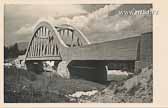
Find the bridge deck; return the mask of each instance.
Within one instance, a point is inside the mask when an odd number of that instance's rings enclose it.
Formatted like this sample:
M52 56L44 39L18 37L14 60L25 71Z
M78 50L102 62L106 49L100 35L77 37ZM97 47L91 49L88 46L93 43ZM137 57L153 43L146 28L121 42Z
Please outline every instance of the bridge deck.
M83 47L71 49L71 51L68 51L72 54L71 55L69 59L76 60L136 60L138 56L138 49L139 45L140 37L135 37L131 38L123 39L119 40L115 40L107 42L95 44L89 45Z
M69 48L65 49L65 53L63 57L62 58L57 56L49 56L43 57L45 56L39 57L29 57L25 59L28 60L63 60L61 59L70 60L136 60L138 55L138 50L140 38L140 35L139 37L135 37L118 40L115 40L107 42L99 43L88 45L81 47L77 47Z
M55 57L51 56L46 56L48 57L30 57L26 58L26 60L31 61L37 61L35 60L39 61L37 60L48 61L56 60L60 60L63 59L59 56L53 56Z

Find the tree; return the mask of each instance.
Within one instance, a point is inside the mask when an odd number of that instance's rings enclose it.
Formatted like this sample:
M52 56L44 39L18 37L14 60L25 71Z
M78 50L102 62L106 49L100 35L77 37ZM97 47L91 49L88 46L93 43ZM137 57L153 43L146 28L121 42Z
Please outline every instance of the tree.
M26 48L25 50L21 50L21 52L18 48L18 44L16 42L15 44L9 47L4 47L4 57L5 59L10 58L15 58L19 56L20 55L24 55L26 52Z
M5 59L9 57L8 54L9 50L8 47L4 47L4 57Z
M7 58L14 58L18 57L19 54L18 45L16 42L14 45L9 47L10 48L6 47L5 46L4 53L4 57Z

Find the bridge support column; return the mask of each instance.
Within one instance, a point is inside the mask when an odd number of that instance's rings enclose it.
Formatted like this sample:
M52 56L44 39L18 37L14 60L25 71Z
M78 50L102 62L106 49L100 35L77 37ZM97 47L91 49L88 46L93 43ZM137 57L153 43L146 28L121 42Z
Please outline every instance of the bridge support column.
M135 61L134 68L134 73L137 74L140 72L141 72L142 67L141 64L142 66L141 61Z
M70 73L68 69L68 65L70 61L57 61L59 62L55 62L56 72L57 75L63 78L69 79L70 77Z

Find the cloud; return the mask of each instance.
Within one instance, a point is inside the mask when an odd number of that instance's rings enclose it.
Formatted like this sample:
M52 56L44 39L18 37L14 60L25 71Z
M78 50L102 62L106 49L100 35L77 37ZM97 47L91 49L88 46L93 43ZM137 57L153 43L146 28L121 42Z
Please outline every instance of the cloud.
M32 33L33 31L32 25L28 24L26 24L26 25L22 27L14 33L17 35L23 35Z
M33 4L35 5L10 5L6 6L6 11L12 18L12 16L27 17L33 17L37 18L44 17L58 17L63 16L74 15L86 13L88 12L86 11L78 5L67 5L69 4L61 5L62 4L58 5L37 5Z
M89 34L89 35L97 32L110 32L115 33L120 31L120 32L124 31L124 30L129 32L142 31L141 29L145 28L150 28L149 26L152 24L148 23L149 25L144 26L146 27L140 27L142 26L147 22L150 20L148 17L144 17L143 15L135 16L121 16L118 14L117 13L111 16L108 14L120 7L122 5L105 5L104 7L99 9L95 11L84 15L80 15L72 17L73 18L66 17L62 17L58 18L50 17L44 18L44 19L48 20L54 24L57 25L66 24L70 24L80 29L85 33ZM17 32L18 33L27 33L31 31L33 31L33 26L36 26L34 25L32 26L24 26L20 28ZM40 18L36 23L36 24L42 20L43 18ZM141 22L146 22L144 23L138 23L141 19ZM133 28L134 26L135 28ZM26 29L27 27L27 31ZM134 29L136 28L136 30ZM146 20L147 19L149 20Z
M97 8L97 10L96 11L88 12L81 7L81 5L51 5L51 7L47 5L42 6L40 5L33 6L28 6L16 7L15 5L15 11L19 11L16 15L12 12L12 8L8 9L8 14L12 13L11 14L12 18L17 16L18 17L14 19L21 18L25 18L27 24L23 24L18 28L17 29L14 34L17 36L28 36L27 34L31 32L32 34L33 29L36 25L38 23L43 19L48 20L54 24L57 25L66 24L70 24L82 30L88 37L93 39L101 37L101 33L105 36L107 35L106 34L112 37L114 37L110 34L114 34L118 33L123 34L132 32L141 33L145 31L149 31L152 30L152 17L150 16L145 16L141 15L137 16L121 16L115 12L113 12L117 10L121 7L125 9L130 8L131 10L130 6L124 5L105 5L105 6L101 8ZM28 20L32 18L36 18L34 20L29 22ZM19 19L15 21L23 21ZM91 37L93 36L94 37L95 34L95 38ZM98 36L97 34L99 34L99 37ZM109 14L112 13L114 14Z
M130 27L133 25L136 25L136 30L142 31L141 28L149 29L151 24L150 19L151 21L151 16L144 17L143 15L133 16L120 16L117 12L111 16L109 16L110 13L116 10L121 7L124 7L123 5L105 5L104 7L97 10L93 12L86 15L76 16L75 16L71 18L65 17L60 17L62 18L55 19L54 24L58 25L61 24L70 24L75 26L83 31L88 34L99 32L118 32ZM139 21L143 22L144 20L144 23L138 23ZM129 32L131 32L135 29L128 29L132 31ZM146 26L143 25L146 24ZM142 26L144 27L141 27Z
M108 13L111 11L115 10L116 8L120 6L121 5L105 5L104 7L97 10L93 12L86 15L80 15L72 17L73 18L65 17L55 18L51 16L50 17L48 16L43 18L39 18L36 23L35 25L43 19L47 19L48 20L54 24L57 25L66 24L70 24L77 27L82 30L86 31L87 32L91 32L92 30L96 31L94 30L100 30L103 28L96 27L102 24L102 26L106 27L107 29L108 25L107 24L103 24L103 23L102 19L103 20L108 17ZM29 32L33 31L34 25L30 26L26 26L26 25L20 28L16 31L16 34L21 34L21 33L25 34ZM81 13L83 12L82 10Z
M30 33L32 33L33 26L38 20L39 19L43 17L47 18L48 17L56 18L64 16L73 16L77 15L86 14L87 12L86 10L82 8L83 7L79 5L63 4L58 5L44 4L32 4L8 4L4 6L5 10L4 14L5 18L5 45L9 45L13 44L18 41L29 41L25 39L30 39L31 37ZM30 34L27 34L28 33Z
M96 29L94 28L89 28L93 25L95 24L93 23L99 23L103 20L108 17L108 14L109 12L114 10L120 6L121 5L105 5L104 7L97 10L93 12L88 14L88 15L75 16L71 19L70 19L66 17L61 18L56 20L55 23L56 24L64 24L64 23L73 25L79 28L80 29L87 30L91 29L90 30ZM99 26L98 24L97 26ZM89 32L88 30L87 32Z

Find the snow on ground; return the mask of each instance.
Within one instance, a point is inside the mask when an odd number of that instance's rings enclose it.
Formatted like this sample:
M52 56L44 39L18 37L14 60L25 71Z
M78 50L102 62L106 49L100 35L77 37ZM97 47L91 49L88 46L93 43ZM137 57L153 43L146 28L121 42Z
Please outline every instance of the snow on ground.
M112 80L115 81L113 80L117 81L125 79L129 77L129 75L133 75L133 73L130 73L126 71L118 70L107 70L107 80L110 81Z
M9 68L10 67L12 66L12 63L4 63L4 66Z
M91 90L93 91L88 91L86 92L82 91L78 91L72 94L67 95L70 97L77 98L78 98L82 96L91 96L97 93L99 91L97 90Z

